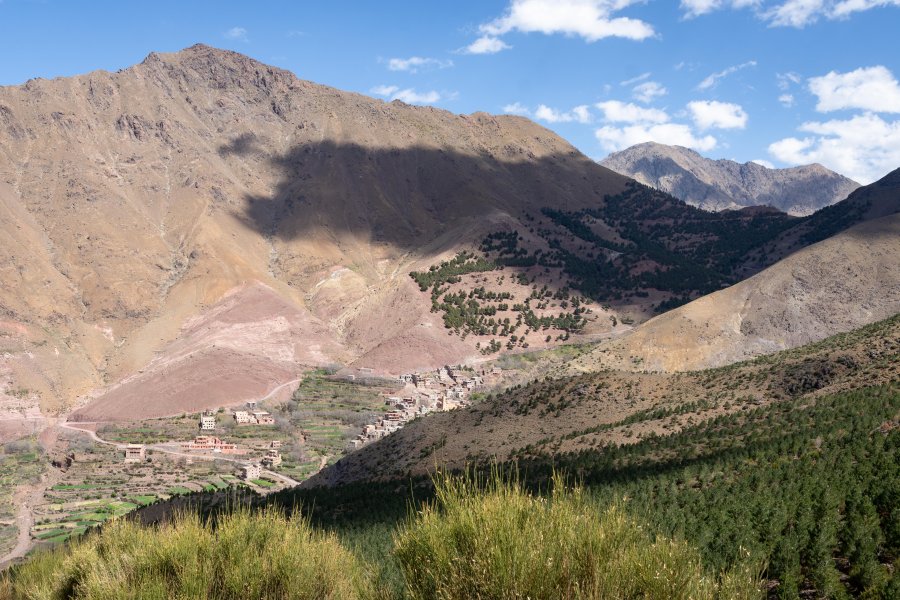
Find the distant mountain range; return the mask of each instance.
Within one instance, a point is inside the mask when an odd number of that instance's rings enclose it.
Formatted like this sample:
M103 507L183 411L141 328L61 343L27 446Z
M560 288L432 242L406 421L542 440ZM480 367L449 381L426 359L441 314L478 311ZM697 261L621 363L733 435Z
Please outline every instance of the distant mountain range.
M603 166L672 195L694 206L711 211L719 211L761 205L771 206L792 215L805 216L845 198L861 184L817 164L783 169L771 169L753 162L741 164L730 160L714 160L706 158L688 148L648 142L636 145L612 154L599 163Z

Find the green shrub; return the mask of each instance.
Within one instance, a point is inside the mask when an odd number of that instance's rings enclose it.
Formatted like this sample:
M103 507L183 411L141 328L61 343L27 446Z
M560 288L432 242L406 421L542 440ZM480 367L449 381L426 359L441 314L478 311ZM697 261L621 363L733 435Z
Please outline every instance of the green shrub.
M301 518L289 519L277 510L267 510L256 513L241 510L221 518L214 526L195 516L184 515L176 518L173 524L157 528L144 527L133 522L118 520L104 526L102 533L92 534L65 547L35 554L28 562L13 570L12 575L0 585L0 597L33 600L80 599L100 600L127 599L299 599L343 600L368 596L365 574L354 556L341 547L333 535L313 532Z
M436 477L436 500L408 519L395 534L395 553L404 576L409 597L416 599L574 599L637 598L651 599L761 598L758 580L750 569L739 570L718 579L705 574L697 552L681 541L653 537L616 506L601 512L588 501L580 488L567 488L559 476L554 479L553 491L548 498L527 494L517 482L496 472L485 480L473 475Z

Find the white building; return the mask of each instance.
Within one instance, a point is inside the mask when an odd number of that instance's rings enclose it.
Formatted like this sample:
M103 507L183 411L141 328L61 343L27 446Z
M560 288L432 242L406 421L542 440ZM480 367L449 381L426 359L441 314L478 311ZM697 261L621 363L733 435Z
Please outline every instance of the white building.
M200 418L200 430L206 431L210 431L215 430L216 426L216 419L214 414L208 413L203 413Z

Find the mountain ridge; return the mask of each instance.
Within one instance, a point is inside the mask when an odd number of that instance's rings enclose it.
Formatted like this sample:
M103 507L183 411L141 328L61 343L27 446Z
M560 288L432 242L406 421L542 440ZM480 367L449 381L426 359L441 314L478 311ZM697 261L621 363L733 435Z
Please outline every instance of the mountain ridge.
M641 182L671 194L694 206L712 211L731 210L757 205L769 205L795 216L805 216L843 199L861 185L818 164L778 169L769 168L754 162L739 163L726 159L709 159L688 148L647 142L611 154L599 163L615 171L634 178Z

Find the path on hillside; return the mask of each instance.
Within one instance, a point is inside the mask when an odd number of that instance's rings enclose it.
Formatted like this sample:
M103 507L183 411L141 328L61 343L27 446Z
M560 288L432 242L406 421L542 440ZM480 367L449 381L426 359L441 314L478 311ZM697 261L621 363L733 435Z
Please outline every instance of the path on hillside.
M17 559L24 557L32 548L31 530L34 524L34 518L33 509L43 497L46 489L55 485L59 478L59 472L50 467L47 472L41 475L40 481L33 483L28 483L18 486L13 495L13 504L19 508L15 520L18 530L16 545L5 555L0 558L0 570L4 568ZM50 419L49 424L38 436L48 455L56 441L56 419Z

